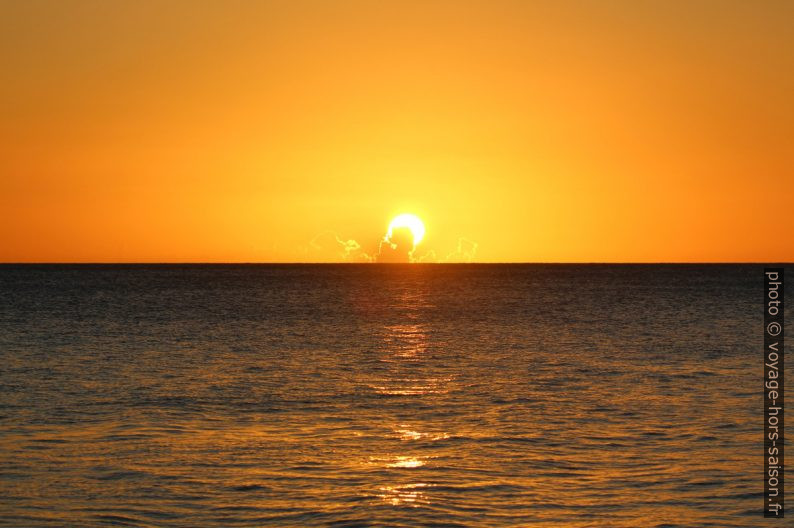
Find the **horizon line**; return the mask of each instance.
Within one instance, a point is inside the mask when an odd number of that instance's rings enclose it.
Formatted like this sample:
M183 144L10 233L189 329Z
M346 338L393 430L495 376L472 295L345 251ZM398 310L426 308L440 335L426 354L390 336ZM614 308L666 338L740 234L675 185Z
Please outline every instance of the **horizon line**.
M10 262L0 262L0 266L49 265L193 265L308 265L348 265L357 266L380 265L531 265L741 265L781 264L786 265L794 264L794 261L493 261L471 262L312 262L308 261L286 262L260 261L18 261Z

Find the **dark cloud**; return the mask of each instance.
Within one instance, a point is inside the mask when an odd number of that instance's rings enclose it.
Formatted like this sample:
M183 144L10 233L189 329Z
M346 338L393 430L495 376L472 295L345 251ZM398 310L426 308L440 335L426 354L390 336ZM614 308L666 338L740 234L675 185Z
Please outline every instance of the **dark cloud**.
M377 262L396 263L407 263L412 261L412 254L414 249L413 236L409 228L397 228L392 231L391 238L382 240L380 244L379 253L377 257Z
M380 241L377 252L374 256L365 252L357 241L352 239L345 240L332 230L321 233L314 237L304 249L308 262L377 262L381 263L440 262L472 262L475 257L478 246L476 242L462 237L458 239L457 247L454 251L448 254L441 260L433 249L418 251L414 245L412 232L407 228L394 228L390 238L384 238Z

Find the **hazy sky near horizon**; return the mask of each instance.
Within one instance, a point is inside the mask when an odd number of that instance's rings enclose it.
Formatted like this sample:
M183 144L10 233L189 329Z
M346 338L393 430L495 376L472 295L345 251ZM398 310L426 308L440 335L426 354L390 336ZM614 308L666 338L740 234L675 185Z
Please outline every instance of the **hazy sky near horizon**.
M374 256L391 218L406 211L422 217L428 232L414 254L427 260L526 261L794 261L794 101L794 2L686 1L239 1L0 1L0 262L329 261Z

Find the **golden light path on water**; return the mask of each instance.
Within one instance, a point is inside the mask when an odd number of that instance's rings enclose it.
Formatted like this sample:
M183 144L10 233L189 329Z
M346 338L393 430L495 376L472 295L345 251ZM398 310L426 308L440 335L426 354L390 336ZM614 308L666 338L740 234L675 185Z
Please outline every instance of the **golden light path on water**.
M422 363L428 347L427 323L422 320L422 312L432 304L424 292L407 290L395 297L393 309L399 314L401 320L384 327L380 360L386 367L387 375L370 386L373 391L388 396L409 397L417 402L408 401L406 405L420 404L423 396L446 393L453 376L439 377L423 375ZM417 442L431 442L450 438L450 432L421 430L423 426L404 423L389 425L394 436L401 440L404 451L390 453L383 457L376 457L371 461L386 468L410 470L432 464L434 456L410 454L415 452ZM432 502L426 490L434 484L410 478L408 482L379 486L377 496L383 501L393 506L411 506L428 505ZM389 237L393 228L408 227L414 236L414 244L418 244L424 236L424 227L420 220L412 215L399 215L389 226Z

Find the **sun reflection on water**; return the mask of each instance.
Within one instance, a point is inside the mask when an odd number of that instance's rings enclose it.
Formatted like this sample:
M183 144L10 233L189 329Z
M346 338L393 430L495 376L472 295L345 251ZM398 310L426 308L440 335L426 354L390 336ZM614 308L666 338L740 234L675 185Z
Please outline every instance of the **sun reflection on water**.
M386 378L379 380L382 384L374 385L369 386L380 394L389 395L404 395L444 394L450 390L445 386L451 379L450 377L438 378L426 378L409 377L405 378Z
M412 483L400 486L388 486L380 487L378 497L389 504L396 506L404 505L414 507L418 507L421 505L429 504L428 496L422 490L433 486L427 483Z
M369 458L370 465L388 468L416 468L425 466L432 457L428 456L398 455L388 455L384 456L373 456Z
M386 349L389 351L389 355L381 360L385 362L390 363L406 361L419 361L427 348L427 335L424 325L420 324L398 324L385 327L386 333L382 339Z
M377 375L369 379L369 388L379 395L401 397L389 405L402 415L383 424L389 431L388 436L400 444L392 444L383 455L370 457L370 463L388 471L389 480L377 484L377 495L383 502L395 506L419 507L430 504L431 500L427 493L432 484L420 482L406 483L405 479L416 471L433 471L432 459L439 455L423 455L422 450L427 448L429 443L449 438L450 434L431 424L423 423L411 423L405 413L416 405L425 405L449 392L452 379L448 365L438 362L430 351L430 326L427 315L427 308L432 306L423 291L407 290L394 297L392 306L396 319L381 327L382 332L377 360L381 366Z
M419 440L423 440L436 441L450 438L449 433L443 432L421 432L413 430L408 425L402 424L393 429L395 434L402 440L406 441Z
M400 468L411 468L420 467L425 465L425 461L415 457L405 456L397 456L393 462L387 464L387 467Z

